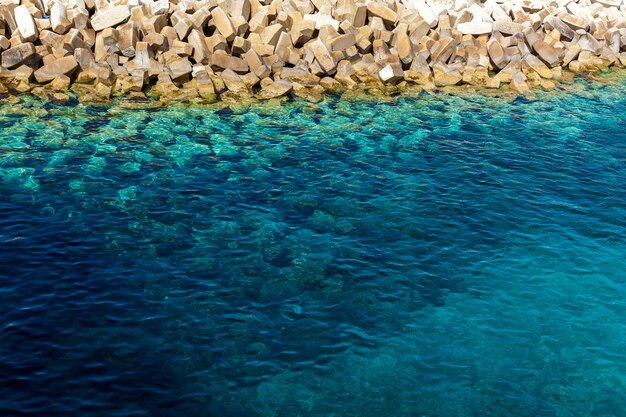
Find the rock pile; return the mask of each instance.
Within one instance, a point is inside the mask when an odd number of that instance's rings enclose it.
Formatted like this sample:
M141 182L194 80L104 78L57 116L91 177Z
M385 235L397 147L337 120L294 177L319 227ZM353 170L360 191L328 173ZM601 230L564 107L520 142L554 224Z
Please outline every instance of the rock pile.
M155 94L168 99L198 96L209 100L255 96L264 100L289 94L315 99L326 91L339 91L373 83L388 85L414 83L431 87L464 84L497 88L505 84L522 93L536 86L552 88L564 69L576 72L626 65L626 5L620 0L268 0L0 0L0 84L21 92L30 91L38 82L60 91L71 88L105 100L112 95L145 91L149 85Z

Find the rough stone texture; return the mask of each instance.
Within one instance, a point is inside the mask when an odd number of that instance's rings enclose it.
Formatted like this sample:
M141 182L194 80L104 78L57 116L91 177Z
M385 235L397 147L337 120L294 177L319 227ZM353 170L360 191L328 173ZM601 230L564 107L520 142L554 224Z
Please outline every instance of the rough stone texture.
M262 0L114 0L0 0L0 90L5 91L5 84L17 91L31 91L33 82L52 82L52 88L63 89L72 83L84 86L90 95L103 99L130 91L141 92L147 84L155 84L154 93L164 101L173 98L234 99L241 96L267 98L289 95L317 101L323 91L377 87L404 89L407 84L419 84L431 90L436 86L464 84L497 88L510 83L510 89L524 93L533 88L554 89L564 71L579 72L626 66L626 4L619 0L370 0Z
M288 94L292 90L293 86L292 82L285 79L281 79L270 84L261 89L258 95L259 98L264 99L270 99L279 97Z
M34 20L28 8L24 5L19 5L14 10L14 14L15 22L19 31L21 38L26 42L32 42L36 40L38 35L38 30Z
M93 29L97 32L107 28L115 26L124 22L130 17L130 9L126 6L116 6L104 10L97 13L92 17L91 21L91 25Z
M34 76L38 83L43 83L54 80L56 78L62 75L71 75L78 67L78 63L74 57L75 56L67 56L53 61L52 63L45 65L34 72Z
M474 21L462 23L457 26L457 28L462 34L467 35L479 35L491 33L493 25L487 22Z
M35 46L31 43L26 43L24 44L18 45L3 52L0 58L0 62L3 67L10 69L17 67L25 63L35 55L36 51Z

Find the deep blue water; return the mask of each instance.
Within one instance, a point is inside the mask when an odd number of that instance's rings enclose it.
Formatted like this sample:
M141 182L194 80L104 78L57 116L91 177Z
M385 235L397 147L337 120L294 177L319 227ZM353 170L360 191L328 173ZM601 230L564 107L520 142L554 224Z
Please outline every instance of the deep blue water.
M6 99L0 104L0 416L412 416L622 416L626 398L626 83L580 83L571 91L540 94L538 99L440 96L396 97L383 102L333 99L316 104L302 102L235 108L172 106L163 109L47 103L34 98Z

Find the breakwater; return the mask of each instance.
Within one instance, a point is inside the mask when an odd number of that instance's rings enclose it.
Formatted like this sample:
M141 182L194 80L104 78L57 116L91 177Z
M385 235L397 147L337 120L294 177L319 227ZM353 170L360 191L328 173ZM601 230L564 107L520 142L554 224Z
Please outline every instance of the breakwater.
M509 89L525 94L533 88L553 89L565 71L575 73L626 64L626 9L621 0L568 0L546 1L398 0L359 2L351 0L185 0L181 1L157 0L4 0L0 1L0 91L55 93L61 99L69 88L87 100L107 100L113 96L150 94L165 100L201 98L207 101L253 97L267 99L290 95L317 101L324 93L355 89L365 86L396 89L415 84L430 88L460 84Z

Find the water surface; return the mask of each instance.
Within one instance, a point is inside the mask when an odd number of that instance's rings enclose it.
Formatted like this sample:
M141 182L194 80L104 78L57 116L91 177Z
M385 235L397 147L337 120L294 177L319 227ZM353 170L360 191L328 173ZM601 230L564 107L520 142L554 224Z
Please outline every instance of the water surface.
M297 101L278 106L263 104L237 109L178 105L161 109L48 103L36 98L4 99L0 111L0 416L435 416L620 416L626 403L626 101L623 84L580 83L572 92L540 94L538 99L440 96L396 97L384 102L332 99L316 104Z

